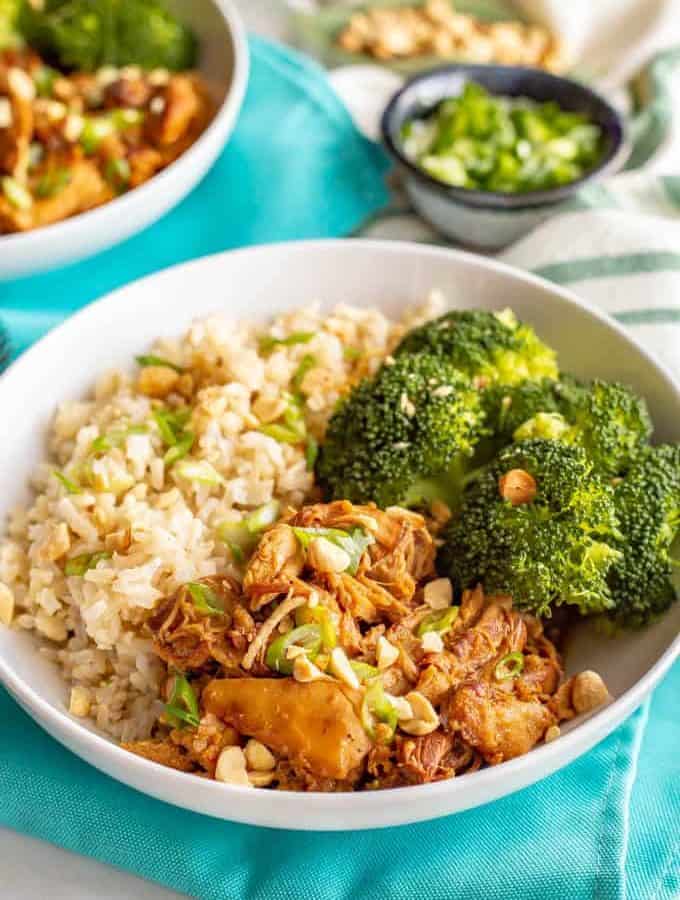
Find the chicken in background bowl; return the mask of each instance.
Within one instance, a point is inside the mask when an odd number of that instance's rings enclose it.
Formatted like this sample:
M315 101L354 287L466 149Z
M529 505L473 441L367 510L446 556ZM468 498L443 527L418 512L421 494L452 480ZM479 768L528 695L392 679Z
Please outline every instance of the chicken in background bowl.
M101 22L89 8L71 10L65 19L57 2L41 11L28 6L17 17L24 34L0 55L0 233L24 232L54 223L106 203L125 192L141 185L180 156L198 139L211 120L215 108L203 79L197 72L169 70L189 68L195 57L194 38L156 3L145 7L136 1L120 6L110 22L102 13ZM109 60L120 60L124 65L112 65ZM36 51L38 46L51 64Z

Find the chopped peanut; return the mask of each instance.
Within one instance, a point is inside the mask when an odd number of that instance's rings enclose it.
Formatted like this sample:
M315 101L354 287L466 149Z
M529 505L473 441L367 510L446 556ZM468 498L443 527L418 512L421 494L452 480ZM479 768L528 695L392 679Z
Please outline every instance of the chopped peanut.
M580 673L574 677L572 688L572 703L575 711L580 714L588 712L605 703L609 696L606 686L600 675L593 671L587 670Z
M215 771L215 780L228 784L244 786L251 786L246 767L246 758L242 749L236 746L228 746L222 750L218 759Z
M273 770L276 764L276 759L269 749L262 743L254 739L250 739L247 743L244 752L248 768L256 772L267 772Z
M349 566L351 561L349 555L346 551L332 543L324 537L313 538L310 542L308 549L307 560L310 566L316 569L320 572L335 573L339 573L345 571Z
M329 671L348 686L355 689L359 689L359 681L357 676L350 664L344 650L340 647L335 647L331 653L329 665Z
M434 610L443 610L452 605L453 593L451 581L447 578L438 578L426 584L423 593L425 603Z
M499 479L499 491L502 498L508 500L514 507L532 502L535 498L537 490L537 486L535 480L529 473L522 469L513 469L508 472Z
M405 698L412 708L413 718L407 720L400 723L400 727L407 733L418 736L429 734L437 729L439 725L439 717L431 703L423 694L418 691L412 691L407 694Z
M377 666L381 671L386 669L393 665L399 658L399 649L391 643L382 635L378 637L376 648Z
M555 740L560 736L561 732L559 725L552 725L547 729L545 733L544 738L545 743L549 743Z
M175 389L181 376L173 369L167 366L157 366L153 365L142 368L138 380L137 387L139 391L147 396L160 399L164 398Z

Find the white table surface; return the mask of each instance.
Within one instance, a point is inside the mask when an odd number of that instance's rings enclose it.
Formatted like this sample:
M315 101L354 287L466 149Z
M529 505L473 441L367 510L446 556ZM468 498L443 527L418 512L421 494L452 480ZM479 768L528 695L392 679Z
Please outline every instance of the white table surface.
M34 900L39 897L48 897L52 900L133 900L176 900L184 896L105 865L76 855L49 844L0 828L0 858L2 865L0 876L0 900ZM250 29L273 37L281 37L285 22L282 0L236 0ZM673 29L673 37L677 39L676 25Z

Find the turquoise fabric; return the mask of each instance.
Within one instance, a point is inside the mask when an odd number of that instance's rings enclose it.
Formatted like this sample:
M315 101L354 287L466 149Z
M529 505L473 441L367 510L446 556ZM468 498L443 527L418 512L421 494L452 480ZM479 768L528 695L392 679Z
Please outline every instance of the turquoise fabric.
M671 900L680 896L678 837L680 783L677 749L680 744L680 669L677 665L649 702L597 748L561 772L524 791L486 807L430 823L384 831L316 835L266 830L220 822L175 809L127 788L97 772L49 738L0 690L0 823L151 878L203 900L402 900L423 896L431 900L603 900ZM233 140L205 182L172 214L140 236L92 260L53 274L0 286L0 317L8 324L17 350L26 346L67 313L112 287L178 260L237 245L270 240L347 234L385 202L383 155L358 136L316 67L281 49L252 40L253 72L244 112Z

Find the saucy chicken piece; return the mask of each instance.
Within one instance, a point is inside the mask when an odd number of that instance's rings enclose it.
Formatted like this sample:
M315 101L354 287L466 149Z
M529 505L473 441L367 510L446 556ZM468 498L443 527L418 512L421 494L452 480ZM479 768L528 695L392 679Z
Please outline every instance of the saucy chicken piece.
M0 99L3 105L2 117L0 121L0 171L16 177L23 178L27 172L29 147L33 131L33 109L32 105L35 95L35 90L32 79L25 70L17 66L0 66Z
M156 91L149 103L149 112L145 125L145 132L152 144L162 147L176 143L185 135L200 108L200 98L195 81L188 75L173 75L167 84Z
M199 608L188 586L184 585L173 595L161 603L147 623L154 640L154 651L168 664L182 671L199 669L212 660L218 661L227 674L238 674L241 661L248 644L255 635L255 625L249 613L240 603L238 585L227 577L204 578L198 584L210 590L224 611L216 612Z
M463 739L479 752L489 764L496 764L527 753L544 735L548 727L556 723L556 718L547 706L536 700L528 701L521 700L513 694L484 681L475 681L461 685L445 703L444 713L451 731L459 731Z
M257 739L277 753L288 758L292 763L321 777L344 780L358 773L371 745L356 713L354 703L338 683L329 680L301 683L288 679L241 678L214 680L205 687L202 698L206 710L236 728L240 733Z
M251 609L256 610L267 604L279 594L287 591L292 581L298 577L304 568L304 552L290 525L279 523L264 533L248 563L243 582L244 591L251 599Z
M523 650L526 640L526 627L520 613L509 607L506 600L492 602L485 608L474 625L461 631L454 629L447 638L447 649L441 653L428 655L424 661L428 663L421 673L417 689L436 705L451 688L466 680L500 655Z

